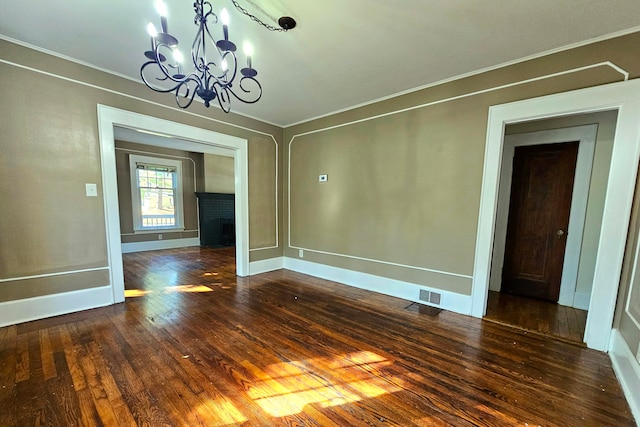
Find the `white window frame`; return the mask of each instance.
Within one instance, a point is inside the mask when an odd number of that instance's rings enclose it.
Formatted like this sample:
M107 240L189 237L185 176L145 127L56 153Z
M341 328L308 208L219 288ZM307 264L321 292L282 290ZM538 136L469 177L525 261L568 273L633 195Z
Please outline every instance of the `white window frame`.
M182 162L177 160L155 157L137 155L129 154L130 175L132 203L132 212L134 233L152 233L161 230L181 231L184 230L183 197ZM139 163L176 168L176 185L174 197L175 226L143 227L140 194L138 185L137 164Z

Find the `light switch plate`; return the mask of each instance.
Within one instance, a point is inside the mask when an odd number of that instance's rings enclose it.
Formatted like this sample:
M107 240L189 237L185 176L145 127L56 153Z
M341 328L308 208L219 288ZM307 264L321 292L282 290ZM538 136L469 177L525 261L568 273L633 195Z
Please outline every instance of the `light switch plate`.
M326 174L322 174L320 175L319 176L319 182L327 182L328 180L328 175Z
M97 197L97 184L90 183L86 183L85 185L86 189L86 196L89 197Z

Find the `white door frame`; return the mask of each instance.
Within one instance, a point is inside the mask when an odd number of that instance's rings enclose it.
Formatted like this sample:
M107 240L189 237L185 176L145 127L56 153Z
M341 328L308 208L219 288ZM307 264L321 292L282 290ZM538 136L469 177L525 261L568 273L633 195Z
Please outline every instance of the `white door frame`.
M560 289L558 304L566 306L576 307L575 302L575 297L587 204L596 137L598 126L594 124L507 135L504 139L496 219L496 225L490 281L490 290L500 291L505 251L507 227L511 192L513 161L515 147L548 144L555 144L570 141L575 141L579 143L570 211ZM577 308L585 309L589 308L581 306Z
M623 258L640 152L640 80L631 80L490 107L489 112L475 257L472 290L472 316L483 317L486 311L497 205L497 199L501 166L505 125L554 117L612 110L618 110L618 116L608 180L590 304L585 333L587 347L602 351L608 351Z
M224 134L115 108L98 104L98 126L101 155L102 180L110 277L114 303L124 302L124 281L120 232L120 225L115 156L114 126L140 130L177 139L158 138L152 145L188 151L217 154L220 148L233 150L235 167L236 242L236 272L238 276L249 276L248 164L248 155L247 140Z

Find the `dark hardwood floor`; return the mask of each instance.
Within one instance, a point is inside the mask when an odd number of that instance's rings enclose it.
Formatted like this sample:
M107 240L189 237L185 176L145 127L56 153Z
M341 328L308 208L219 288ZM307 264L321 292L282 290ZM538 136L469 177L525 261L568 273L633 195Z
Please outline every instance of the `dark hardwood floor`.
M559 305L551 302L490 291L487 304L486 320L492 321L519 328L531 332L551 337L586 347L583 341L586 324L587 311Z
M0 426L52 425L244 426L513 426L630 426L635 424L606 354L451 312L425 309L409 302L283 270L246 278L235 277L232 250L188 249L128 254L124 258L127 299L123 304L0 329Z

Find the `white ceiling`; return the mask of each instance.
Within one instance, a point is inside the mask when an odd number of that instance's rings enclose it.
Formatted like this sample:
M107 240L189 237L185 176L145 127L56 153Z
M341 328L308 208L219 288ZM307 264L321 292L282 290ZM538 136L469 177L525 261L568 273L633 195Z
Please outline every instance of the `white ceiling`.
M238 0L241 5L264 21L275 25L272 19L287 14L297 19L298 27L286 33L268 31L236 11L230 0L211 0L216 13L225 6L231 14L230 38L240 45L246 37L256 46L252 61L264 90L262 100L252 106L233 101L232 111L283 126L318 117L422 86L618 32L640 29L640 0L299 0ZM149 21L159 22L151 0L0 0L0 35L93 65L140 81L139 70L150 42L145 27ZM195 35L192 0L166 0L169 11L169 30L179 39L183 51L187 51Z

